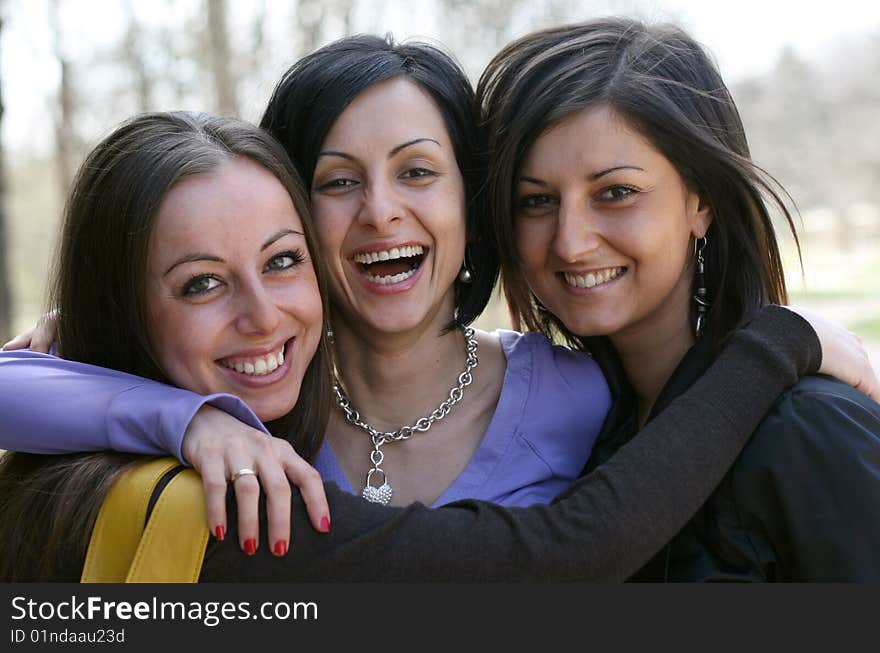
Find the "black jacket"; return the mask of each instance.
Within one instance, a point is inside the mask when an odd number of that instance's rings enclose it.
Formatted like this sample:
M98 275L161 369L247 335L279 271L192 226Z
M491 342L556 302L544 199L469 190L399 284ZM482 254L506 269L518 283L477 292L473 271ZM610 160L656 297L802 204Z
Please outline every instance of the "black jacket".
M862 393L831 377L808 376L779 397L715 492L677 536L630 581L880 581L880 406ZM593 452L588 469L600 464L637 432L635 400L615 356L607 351L599 357L618 399ZM651 419L700 376L713 359L708 342L700 342L687 354L669 380L652 412Z

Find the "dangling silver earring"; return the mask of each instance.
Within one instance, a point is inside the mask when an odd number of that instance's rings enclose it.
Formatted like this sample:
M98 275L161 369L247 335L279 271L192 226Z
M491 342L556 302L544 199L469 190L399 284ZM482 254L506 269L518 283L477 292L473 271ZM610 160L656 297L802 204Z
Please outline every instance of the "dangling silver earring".
M467 250L466 248L464 258L460 272L458 276L459 281L465 284L470 284L473 280L473 275L470 269Z
M334 332L332 328L328 325L325 334L326 332L326 337L330 345L331 345L335 344L334 337Z
M708 242L707 236L694 240L694 249L696 264L693 299L695 304L696 311L695 334L696 338L699 339L705 327L705 323L706 315L710 306L705 285L704 273L705 271L705 261L703 256L703 252Z

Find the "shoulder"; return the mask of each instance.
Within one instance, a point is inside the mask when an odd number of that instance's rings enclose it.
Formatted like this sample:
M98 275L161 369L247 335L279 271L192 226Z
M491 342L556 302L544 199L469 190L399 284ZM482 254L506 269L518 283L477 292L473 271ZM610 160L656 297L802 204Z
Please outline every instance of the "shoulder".
M566 346L551 343L543 334L531 332L526 333L504 330L498 330L500 338L508 362L526 358L532 367L532 373L540 376L541 381L548 381L555 385L562 384L576 392L608 392L608 386L600 367L590 355L584 352L574 350Z
M812 376L804 378L780 396L756 430L737 464L740 471L758 468L793 471L823 469L833 477L848 473L851 468L864 466L865 457L880 460L880 404L846 384L830 377Z
M525 389L521 410L520 433L540 449L574 447L588 455L612 402L611 392L599 366L588 354L550 343L545 336L537 333L522 334L510 331L501 331L500 336L508 361L508 383L515 383Z

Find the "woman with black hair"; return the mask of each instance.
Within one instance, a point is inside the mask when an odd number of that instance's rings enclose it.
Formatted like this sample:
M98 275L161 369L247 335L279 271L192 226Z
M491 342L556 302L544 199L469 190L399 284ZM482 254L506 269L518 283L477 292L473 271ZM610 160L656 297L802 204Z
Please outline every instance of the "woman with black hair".
M601 363L615 394L615 405L588 467L602 463L697 381L735 331L766 305L786 303L785 281L770 212L775 209L795 232L779 186L752 163L739 113L721 77L701 46L676 26L648 26L630 19L612 18L534 32L510 44L495 57L484 72L478 88L490 139L490 204L506 294L521 322L533 330L563 334L574 347L591 352ZM779 398L712 497L636 580L880 580L880 405L865 394L834 379L816 376L803 379ZM862 389L879 396L869 375Z

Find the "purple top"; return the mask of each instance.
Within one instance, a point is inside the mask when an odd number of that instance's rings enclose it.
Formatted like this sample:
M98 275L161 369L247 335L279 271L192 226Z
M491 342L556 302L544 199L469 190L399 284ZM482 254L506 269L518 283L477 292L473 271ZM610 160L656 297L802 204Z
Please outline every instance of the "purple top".
M512 507L548 502L580 476L611 403L610 391L597 364L586 354L550 344L541 334L499 331L507 366L499 402L483 440L468 465L433 505L440 505L464 498L479 498ZM170 453L182 460L181 446L184 433L195 412L205 403L218 407L257 429L267 430L242 400L230 394L201 395L129 374L28 351L0 352L0 414L5 415L0 430L0 448L38 453L61 453L108 449L156 455ZM334 481L343 489L353 492L329 445L325 443L313 463L325 480Z
M434 507L466 498L476 498L507 506L526 506L536 503L548 503L561 492L569 487L582 472L611 403L611 394L598 366L588 355L558 346L553 346L540 334L498 330L507 361L507 367L499 400L490 424L476 452L463 471L432 505ZM354 493L327 440L312 462L324 480L336 482L343 491Z
M114 370L68 360L49 355L20 350L0 353L0 414L3 418L0 428L0 448L33 453L55 454L112 449L120 451L153 455L173 455L185 463L181 451L182 440L190 421L201 406L207 403L227 412L250 426L268 432L258 418L242 400L232 394L215 394L204 396L185 390Z

